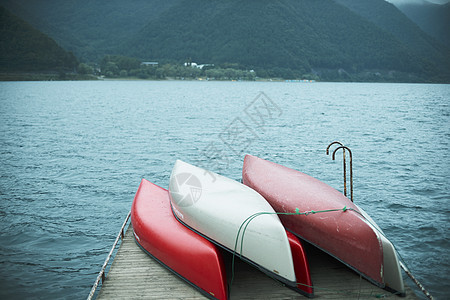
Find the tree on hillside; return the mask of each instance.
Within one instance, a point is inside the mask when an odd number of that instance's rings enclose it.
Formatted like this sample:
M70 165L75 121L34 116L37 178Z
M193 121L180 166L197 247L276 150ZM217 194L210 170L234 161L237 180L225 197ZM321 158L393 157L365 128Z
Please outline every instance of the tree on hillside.
M73 54L66 51L56 44L56 42L46 35L33 28L27 23L15 16L9 13L5 8L0 6L0 38L1 42L0 53L0 69L6 71L73 71L78 64L77 60Z

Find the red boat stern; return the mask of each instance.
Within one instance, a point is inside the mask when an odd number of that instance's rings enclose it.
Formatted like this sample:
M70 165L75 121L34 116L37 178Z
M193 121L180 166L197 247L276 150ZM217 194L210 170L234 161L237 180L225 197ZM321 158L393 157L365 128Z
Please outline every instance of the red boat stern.
M141 248L148 254L170 270L196 288L206 296L213 299L228 299L226 280L226 273L221 253L215 245L185 227L176 220L171 209L168 191L144 179L140 185L133 202L131 212L131 220L136 241Z
M300 240L293 234L287 231L286 230L287 235L291 248L292 255L293 259L297 285L297 290L304 295L310 298L314 297L314 293L308 261L302 244Z

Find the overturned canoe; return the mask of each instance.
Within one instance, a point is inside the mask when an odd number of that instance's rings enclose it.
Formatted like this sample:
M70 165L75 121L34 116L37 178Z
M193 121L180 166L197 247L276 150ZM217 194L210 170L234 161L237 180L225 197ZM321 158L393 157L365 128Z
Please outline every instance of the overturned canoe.
M177 160L174 166L170 179L169 192L174 213L182 223L230 252L236 252L242 258L267 274L281 281L290 287L308 296L313 294L307 262L300 242L293 235L289 238L276 213L263 197L250 188L236 181ZM297 285L297 277L301 280L301 284ZM294 264L293 251L296 257Z
M375 284L392 292L400 294L405 294L403 281L395 249L389 240L384 236L379 228L365 212L342 194L328 185L312 177L300 172L254 156L246 155L242 175L244 184L258 191L272 206L277 212L286 213L307 211L336 210L331 212L302 215L280 215L280 219L285 227L294 234L323 250L349 266Z
M141 248L170 270L195 287L207 297L215 299L227 299L226 273L220 250L209 241L188 229L177 221L173 215L170 205L168 191L144 179L140 185L133 202L131 212L131 220L136 241Z

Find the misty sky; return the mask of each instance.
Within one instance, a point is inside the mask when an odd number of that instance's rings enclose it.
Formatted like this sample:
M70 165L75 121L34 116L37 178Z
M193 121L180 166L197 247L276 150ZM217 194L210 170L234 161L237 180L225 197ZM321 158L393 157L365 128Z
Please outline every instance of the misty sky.
M450 2L450 0L426 0L429 2L440 4L442 4ZM407 1L409 0L405 0Z
M387 0L389 2L396 4L413 3L420 3L424 1L425 0ZM425 1L438 4L444 4L450 2L450 0L426 0Z

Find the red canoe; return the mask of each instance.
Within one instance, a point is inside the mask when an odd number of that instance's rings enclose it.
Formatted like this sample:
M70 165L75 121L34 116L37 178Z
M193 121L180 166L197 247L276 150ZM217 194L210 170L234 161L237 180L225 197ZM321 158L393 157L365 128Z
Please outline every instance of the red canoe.
M227 299L226 278L226 273L221 254L217 247L207 240L188 229L176 220L171 209L168 191L144 179L140 185L133 202L131 212L131 220L136 241L141 248L166 267L195 287L207 297L215 299Z
M247 154L244 160L243 173L243 183L256 190L271 204L276 212L293 213L297 209L301 212L334 209L340 209L340 211L302 215L279 215L280 219L285 227L296 235L330 254L352 268L377 285L391 291L404 294L404 287L399 265L395 250L392 245L366 213L338 191L326 184L312 177L297 171ZM349 210L343 211L344 206Z
M294 264L294 269L296 277L297 287L293 289L310 298L314 297L314 292L312 284L309 266L303 246L300 241L295 235L288 231L286 231L289 242L291 248L292 256Z

